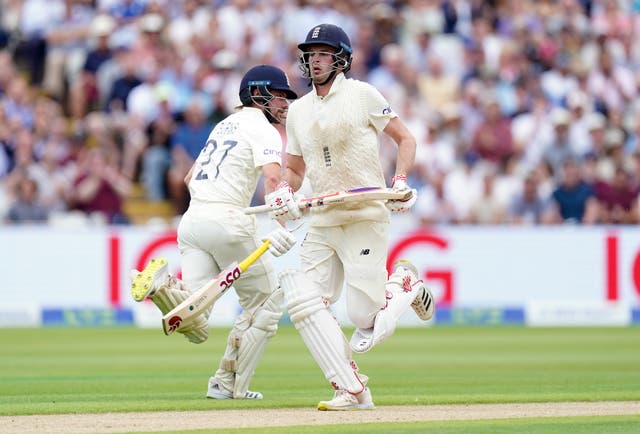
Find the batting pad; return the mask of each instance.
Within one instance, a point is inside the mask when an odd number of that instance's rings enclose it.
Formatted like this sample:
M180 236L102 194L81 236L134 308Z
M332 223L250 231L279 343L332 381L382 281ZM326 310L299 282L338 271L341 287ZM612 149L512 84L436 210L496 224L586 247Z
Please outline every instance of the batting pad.
M287 307L292 321L312 355L327 379L334 388L345 390L353 394L357 394L363 391L365 386L357 373L358 369L356 364L351 358L351 351L339 324L324 303L320 296L302 273L296 270L288 270L280 273L279 278L285 297Z
M191 294L185 289L183 289L181 283L175 278L171 276L169 284L161 287L151 296L148 297L161 311L164 316L186 299ZM208 314L202 313L191 322L181 327L178 332L184 334L189 341L196 344L204 342L208 339Z
M249 384L253 376L256 367L270 338L274 336L277 330L279 321L282 315L283 307L283 294L281 289L277 289L256 311L251 318L251 325L249 329L242 334L240 338L235 341L239 343L237 360L235 364L236 371L234 389L233 393L235 398L244 398L248 390Z

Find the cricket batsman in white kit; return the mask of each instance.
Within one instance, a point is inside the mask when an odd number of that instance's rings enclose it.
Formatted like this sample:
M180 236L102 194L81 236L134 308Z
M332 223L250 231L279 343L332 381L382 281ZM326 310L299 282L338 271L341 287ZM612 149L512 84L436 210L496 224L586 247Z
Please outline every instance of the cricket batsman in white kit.
M239 94L242 105L240 110L224 119L216 125L186 178L191 197L190 205L180 221L177 237L181 255L182 281L169 274L167 260L160 258L151 261L141 273L135 271L131 289L133 298L139 302L148 297L165 315L220 272L225 266L252 253L261 243L255 218L242 212L250 203L261 174L263 175L265 192L273 192L281 178L282 138L272 123L285 123L289 100L297 98L284 72L278 68L262 64L249 70L241 81ZM262 399L262 394L248 389L255 368L269 339L275 334L283 308L283 294L279 288L270 258L262 256L233 283L243 311L237 319L229 335L226 349L215 375L209 379L206 397L218 399ZM177 330L194 343L204 342L208 336L208 318L211 307ZM270 240L269 251L276 257L287 252L295 243L293 235L280 226L261 240Z
M309 230L301 246L301 271L285 271L279 276L290 317L325 376L335 390L333 399L318 403L318 410L374 409L371 392L367 386L368 377L360 373L351 352L363 353L393 334L398 320L411 305L421 319L428 320L434 315L433 296L420 279L416 268L407 261L399 261L387 279L387 266L389 211L406 212L415 202L418 194L414 191L406 201L373 201L345 203L310 209ZM291 104L287 120L287 154L284 182L266 198L274 217L281 220L301 218L294 196L306 175L314 195L363 187L385 187L385 180L379 158L378 134L383 132L392 138L398 146L396 169L392 182L392 189L410 191L406 178L414 162L416 141L379 92L367 83L344 77L352 63L352 50L349 38L339 26L322 24L311 29L303 43L299 44L301 70L313 85L313 90ZM357 328L349 343L329 308L340 296L344 284L348 316Z

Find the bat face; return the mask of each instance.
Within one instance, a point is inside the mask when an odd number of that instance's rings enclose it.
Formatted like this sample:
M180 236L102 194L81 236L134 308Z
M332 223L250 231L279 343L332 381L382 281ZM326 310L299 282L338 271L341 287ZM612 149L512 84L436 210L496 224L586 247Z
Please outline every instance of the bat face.
M235 262L224 270L214 279L205 286L193 294L177 307L167 314L163 319L163 328L166 335L176 332L181 327L182 323L198 315L224 294L229 287L239 278L242 272L240 266Z

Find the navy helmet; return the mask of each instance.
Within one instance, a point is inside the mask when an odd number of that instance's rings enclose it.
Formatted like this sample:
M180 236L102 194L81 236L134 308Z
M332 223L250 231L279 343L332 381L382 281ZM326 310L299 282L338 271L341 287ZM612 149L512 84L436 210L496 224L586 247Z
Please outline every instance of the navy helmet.
M253 89L258 89L260 95L259 97L263 102L267 102L273 98L271 91L276 90L285 92L287 99L297 99L298 95L291 89L289 81L284 71L277 67L269 65L258 65L247 71L241 81L239 91L239 96L243 105L248 106L255 102L253 93Z
M308 75L309 71L308 58L305 54L310 46L315 45L326 45L334 48L336 51L334 55L334 67L343 67L343 72L347 72L351 66L353 49L349 38L342 28L336 25L326 24L320 24L312 28L308 33L304 42L299 44L298 47L302 52L300 60L303 71Z

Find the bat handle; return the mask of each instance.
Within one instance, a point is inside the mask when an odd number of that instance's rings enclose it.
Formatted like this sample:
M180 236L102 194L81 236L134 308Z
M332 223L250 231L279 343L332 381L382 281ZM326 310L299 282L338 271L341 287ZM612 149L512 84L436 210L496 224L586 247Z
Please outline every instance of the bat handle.
M240 262L239 267L243 273L250 265L251 265L261 256L267 251L271 241L266 240L263 244L254 251L246 258Z
M268 212L272 209L268 206L270 205L262 205L251 207L249 207L244 209L244 213L249 215L263 213Z

